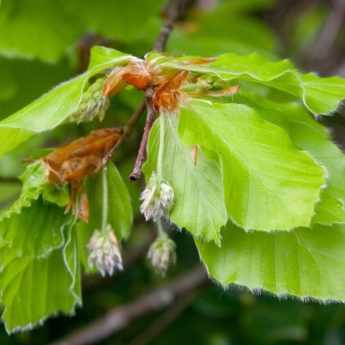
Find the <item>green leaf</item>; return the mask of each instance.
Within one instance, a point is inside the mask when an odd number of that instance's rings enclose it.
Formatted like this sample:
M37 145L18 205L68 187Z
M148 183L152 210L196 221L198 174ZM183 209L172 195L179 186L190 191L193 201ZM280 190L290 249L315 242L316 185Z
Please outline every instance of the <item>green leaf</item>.
M176 114L167 114L161 114L161 121L157 121L150 133L148 152L148 158L145 164L144 169L146 180L149 180L152 172L157 170L157 162L160 143L160 123L164 123L164 146L163 156L165 157L162 168L162 178L166 181L173 187L175 196L175 202L170 214L170 220L181 228L185 228L195 236L207 240L212 240L219 244L221 239L220 232L221 227L227 223L227 214L224 199L224 195L219 164L217 158L208 156L202 151L198 153L196 163L193 162L192 155L192 147L184 145L179 138L177 129L178 125L178 119Z
M11 150L34 135L42 132L51 130L65 122L71 115L77 111L84 91L90 78L100 72L108 68L126 60L128 56L115 51L111 54L109 53L101 55L103 49L99 48L94 50L96 56L91 58L92 64L89 70L83 74L66 82L62 83L47 93L14 114L8 117L0 122L0 138L6 138L0 148L0 156Z
M325 171L307 153L297 150L287 134L282 128L262 119L252 108L241 104L224 104L198 100L191 100L182 107L179 130L182 137L187 143L196 144L219 155L221 162L226 203L229 216L235 223L247 230L260 230L264 231L287 230L302 226L309 226L314 213L314 207L320 196L320 190L325 180Z
M5 245L15 250L18 256L26 255L34 257L46 257L53 250L62 246L63 242L63 232L66 222L66 216L63 210L54 205L50 204L39 199L31 203L30 207L23 208L20 213L12 214L10 218L3 219L0 223L0 245Z
M113 67L115 62L117 66L122 63L126 63L131 57L131 55L124 54L124 53L114 49L101 46L94 46L91 50L90 60L88 68L90 70L97 70L105 68Z
M107 168L108 188L108 222L111 226L119 240L124 240L129 237L133 221L133 212L129 192L119 172L113 163L109 163ZM96 229L100 230L102 225L103 200L104 192L103 194L102 174L101 172L96 175L88 178L86 189L89 199L90 214L89 221L87 224L81 222L77 225L77 229L80 246L80 254L85 265L87 268L87 259L86 246L92 234Z
M62 209L50 204L46 204L38 199L30 208L25 208L19 215L15 215L0 224L0 229L2 237L0 256L0 265L1 269L0 280L1 301L4 306L2 317L5 323L6 329L9 333L19 330L30 329L43 322L46 318L59 312L72 314L76 305L81 303L80 292L80 271L77 253L75 234L72 234L71 223Z
M161 66L171 68L183 69L204 74L209 74L224 80L240 80L249 81L282 91L301 99L306 107L314 114L328 114L335 110L339 104L345 97L345 79L338 77L334 77L322 78L312 73L306 74L299 73L297 69L287 60L273 62L262 56L255 54L244 56L229 53L218 56L214 61L207 64L191 64L192 57L174 58L166 58L161 60Z
M209 274L223 285L236 284L243 285L253 290L264 289L279 295L289 294L304 298L311 297L322 300L345 300L345 231L344 227L336 226L329 228L318 225L310 229L299 229L292 232L281 232L270 234L259 232L247 233L233 225L229 224L223 231L223 239L221 249L211 243L196 242L203 262L207 267Z
M310 153L314 159L327 169L327 179L325 188L321 194L321 200L316 207L316 213L312 222L326 225L330 225L336 223L345 223L345 182L344 178L345 174L345 156L336 144L332 142L331 136L328 130L323 126L312 118L299 104L293 103L278 103L250 95L244 96L235 96L234 98L253 106L261 117L278 125L287 131L292 140L297 147Z
M8 138L0 147L0 155L1 155L11 150L34 135L46 131L53 129L62 123L73 113L77 110L84 86L87 81L87 75L83 74L67 82L61 84L14 114L0 122L0 138Z
M31 206L32 202L38 199L47 183L47 172L44 166L41 161L37 161L25 167L26 169L20 178L23 184L20 196L11 206L11 207L0 216L0 221L6 218L10 217L14 214L20 213L23 208Z

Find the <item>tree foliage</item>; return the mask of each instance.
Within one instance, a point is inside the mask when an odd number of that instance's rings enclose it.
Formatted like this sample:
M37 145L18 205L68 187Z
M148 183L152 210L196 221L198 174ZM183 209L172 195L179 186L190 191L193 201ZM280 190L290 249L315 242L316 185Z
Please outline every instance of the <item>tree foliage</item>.
M288 59L278 59L275 51L276 41L266 26L250 13L254 10L263 10L271 5L266 0L231 1L213 10L192 14L189 27L178 26L169 43L170 54L152 51L148 47L160 25L156 14L161 6L160 1L138 1L134 4L80 1L48 3L38 0L19 3L4 0L0 17L0 31L9 33L0 35L0 102L3 106L0 127L1 174L11 173L18 174L21 169L18 162L25 157L27 162L20 178L22 185L19 197L0 214L0 301L3 306L2 318L8 333L30 329L57 313L72 314L81 303L82 272L108 274L123 268L122 247L131 235L134 219L140 218L139 209L158 229L158 238L151 247L149 257L158 272L165 273L176 258L176 247L165 231L169 224L190 234L209 276L226 288L233 283L254 291L263 290L278 295L292 295L303 300L307 299L345 301L344 279L345 215L344 154L334 142L324 122L335 118L345 96L345 79L339 76L323 77L315 73L304 73ZM145 184L139 205L139 187L130 185L124 176L133 164L133 156L125 164L121 163L124 143L131 145L131 136L139 127L128 119L133 106L140 97L145 97L147 117L153 121L153 128L145 127L144 137L148 142L135 164L143 157ZM65 66L71 58L70 47L88 29L119 42L118 49L103 46L109 42L95 35L87 69L65 82L60 79L72 75ZM29 73L16 75L16 64L32 66L38 85L36 91L23 97L16 107L13 102L25 89ZM230 18L233 26L222 33L220 26ZM114 23L110 13L122 13ZM38 39L15 39L27 34ZM139 33L136 27L139 20L143 24ZM50 75L50 64L57 70Z

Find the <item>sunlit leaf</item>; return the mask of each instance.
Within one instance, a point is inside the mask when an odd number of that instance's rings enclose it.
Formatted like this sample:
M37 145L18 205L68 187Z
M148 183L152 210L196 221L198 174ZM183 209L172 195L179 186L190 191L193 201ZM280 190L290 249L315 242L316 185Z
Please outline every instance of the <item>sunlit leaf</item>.
M23 209L21 213L13 216L0 223L1 236L0 267L1 267L0 280L1 301L4 306L3 319L8 332L32 328L43 321L49 316L58 312L73 313L76 304L81 302L80 295L80 286L79 267L75 236L71 234L70 220L64 214L64 210L38 200L29 208Z
M345 156L338 146L334 143L328 130L323 126L312 118L301 106L295 103L278 103L248 95L244 96L237 95L233 98L244 101L254 107L260 116L284 128L288 133L295 145L311 154L315 160L322 164L327 170L327 180L321 195L321 200L317 205L313 222L325 225L330 225L336 223L345 223L345 182L344 178L345 170Z
M325 180L325 171L310 156L304 152L297 150L285 131L279 127L263 119L250 107L240 104L229 104L213 103L201 100L191 100L181 109L180 130L181 136L191 144L196 144L219 155L221 162L225 195L225 200L230 218L237 224L248 230L253 229L266 231L283 230L289 230L301 226L309 226L314 213L315 204L319 200L321 187Z
M34 135L42 132L51 130L60 125L76 112L89 79L94 75L105 69L122 62L125 55L121 55L116 51L111 54L100 54L103 50L100 48L95 50L96 58L91 58L92 64L89 70L83 74L59 85L22 109L10 116L0 122L0 137L7 138L6 142L1 145L0 150L1 155L11 150Z
M177 127L178 125L178 119L176 114L162 114L162 120L155 125L151 132L150 137L148 153L148 159L144 168L147 181L153 172L157 170L158 151L160 144L160 133L161 127L158 125L164 121L164 150L163 155L164 159L162 169L162 178L166 181L173 187L175 195L175 202L170 214L170 220L181 228L185 228L195 236L207 240L212 240L219 244L221 239L220 232L221 227L227 222L227 214L224 201L224 192L222 186L221 174L217 157L206 156L204 151L201 149L193 160L193 148L182 143L178 135Z
M193 64L193 58L189 57L184 57L180 59L172 58L167 58L162 60L161 65L167 67L187 70L211 75L224 80L231 80L236 79L257 83L267 87L279 90L291 95L301 100L310 112L316 115L319 114L328 114L334 111L345 97L345 79L338 77L321 78L314 74L303 74L298 71L290 61L284 60L275 62L271 61L264 57L254 53L254 54L243 56L229 53L218 56L212 61L206 64Z
M221 249L211 243L196 242L202 259L206 266L211 277L220 282L224 287L234 283L245 286L253 290L263 289L279 295L289 294L304 298L311 297L323 300L345 300L345 228L338 226L331 228L315 226L311 229L299 229L292 232L282 232L271 234L260 232L247 233L233 225L229 224L223 231L223 239Z

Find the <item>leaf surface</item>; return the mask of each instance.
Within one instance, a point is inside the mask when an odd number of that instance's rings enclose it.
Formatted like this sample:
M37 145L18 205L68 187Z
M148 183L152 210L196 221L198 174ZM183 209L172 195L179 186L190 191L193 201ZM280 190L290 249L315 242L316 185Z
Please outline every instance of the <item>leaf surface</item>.
M148 157L144 170L147 181L153 172L157 170L157 162L160 140L161 121L163 121L164 129L164 144L162 173L162 177L173 187L175 195L175 203L171 211L170 216L171 221L181 228L185 228L195 236L207 240L212 240L219 244L221 239L220 232L221 227L227 223L227 214L224 199L224 195L218 158L211 155L206 156L202 150L197 151L195 163L193 162L192 151L192 147L184 144L180 139L178 133L178 119L177 114L161 114L162 120L155 123L154 127L151 131L148 149Z
M127 61L128 55L119 52L115 50L108 51L106 48L97 47L91 57L91 64L88 71L66 82L60 84L42 96L20 110L1 121L0 122L0 137L8 139L0 146L0 156L9 151L36 134L53 129L65 122L71 115L77 111L84 91L90 78L100 72L104 72L105 69Z
M289 60L271 61L265 57L255 53L243 56L229 53L218 56L212 61L206 64L193 64L194 57L170 58L163 58L161 61L161 66L172 68L182 69L211 75L224 80L240 80L254 82L286 93L296 97L302 101L309 111L316 115L319 114L327 115L336 110L339 104L345 97L345 79L338 77L331 77L323 78L311 73L305 74L300 73Z
M325 181L325 171L307 153L297 150L287 134L283 129L263 119L251 108L241 104L228 104L214 103L194 99L185 104L181 110L180 133L187 143L196 144L219 155L221 162L226 204L229 217L237 224L247 230L260 230L264 231L287 230L302 226L309 226L314 213L314 207L320 197L320 190Z
M286 130L294 143L297 147L306 151L312 155L314 159L327 169L327 179L325 187L322 191L320 201L316 207L316 213L312 222L326 225L331 225L335 223L345 223L345 182L344 178L345 172L345 155L338 146L334 143L328 130L322 125L313 119L299 104L293 103L279 103L255 97L251 95L234 97L253 106L261 117L272 122Z
M43 321L48 317L59 312L72 314L76 304L81 304L80 291L80 275L79 263L77 255L75 235L71 234L71 222L64 214L64 210L50 204L45 204L40 198L31 207L23 209L21 213L13 216L0 223L0 229L2 237L0 256L0 265L1 269L0 280L1 301L4 306L2 317L5 323L6 329L9 333L19 330L30 329Z
M303 298L311 297L322 300L345 300L345 227L336 226L329 228L318 225L310 229L299 229L292 232L282 232L271 234L260 232L247 233L230 223L223 231L223 239L221 249L213 244L196 241L202 260L206 266L210 275L221 283L224 287L234 283L245 286L252 290L263 289L279 295L289 294Z

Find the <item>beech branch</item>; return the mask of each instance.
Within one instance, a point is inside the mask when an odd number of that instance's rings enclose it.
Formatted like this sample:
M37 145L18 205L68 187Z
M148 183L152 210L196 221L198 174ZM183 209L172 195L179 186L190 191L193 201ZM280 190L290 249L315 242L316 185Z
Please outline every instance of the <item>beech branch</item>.
M190 3L190 0L170 0L167 5L165 9L165 20L159 35L154 44L154 49L159 52L163 52L166 48L167 42L175 24L177 20L183 17ZM134 167L132 172L129 177L132 181L136 181L140 178L142 173L141 169L144 162L146 158L146 150L149 133L152 127L154 120L155 116L154 111L151 104L151 95L148 93L152 90L146 90L148 91L145 97L145 101L140 106L140 110L146 103L146 110L147 114L146 121L143 134Z
M149 134L155 119L155 115L154 110L152 106L151 99L151 94L146 91L145 102L147 114L145 125L138 152L133 170L129 177L133 181L135 181L141 177L141 169L143 164L146 159L146 155L147 145ZM151 91L150 89L147 91Z
M137 319L147 314L157 311L174 303L182 296L186 295L208 284L208 277L203 267L197 265L197 267L161 287L155 289L140 297L133 302L110 310L107 314L94 321L82 328L72 333L65 338L51 344L52 345L87 345L94 344L124 329Z

